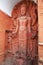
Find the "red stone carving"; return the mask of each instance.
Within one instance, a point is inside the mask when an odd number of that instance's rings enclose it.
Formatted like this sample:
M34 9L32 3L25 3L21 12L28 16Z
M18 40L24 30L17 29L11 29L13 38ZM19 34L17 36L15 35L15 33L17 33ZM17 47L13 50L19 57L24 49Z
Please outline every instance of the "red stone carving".
M37 60L38 57L38 12L37 12L37 4L36 3L34 3L34 1L27 1L28 0L22 1L17 4L17 5L15 5L14 9L13 9L13 11L12 10L13 24L14 24L14 28L12 29L12 35L13 37L12 37L12 52L14 54L14 57L16 59L16 63L17 65L25 65L23 64L24 61L27 62L25 63L27 65L26 63L28 63L29 61L28 60L30 60L30 64L29 65L31 65L31 60L33 60L34 61L32 65L37 65L36 63L37 63L35 60ZM22 60L23 58L24 60ZM27 61L26 59L28 59ZM14 35L14 36L13 35ZM21 60L22 60L22 61ZM23 62L22 61L23 61ZM15 64L15 63L14 64ZM19 64L20 63L20 64Z

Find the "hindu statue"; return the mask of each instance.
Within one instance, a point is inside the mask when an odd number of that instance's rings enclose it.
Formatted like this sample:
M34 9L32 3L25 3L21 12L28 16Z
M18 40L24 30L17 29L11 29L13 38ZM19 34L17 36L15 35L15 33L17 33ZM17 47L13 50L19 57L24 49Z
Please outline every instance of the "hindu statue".
M26 49L27 49L27 44L28 44L28 41L27 38L28 38L28 36L27 33L31 33L31 28L30 25L31 25L31 18L29 14L28 16L26 15L27 7L26 7L26 4L23 3L22 5L20 6L20 16L18 17L17 18L15 22L17 22L16 31L14 32L15 35L17 32L18 31L18 38L19 38L19 43L18 43L18 51L19 51L19 55L20 55L20 57L24 57L25 59L27 51ZM18 30L19 30L19 31Z
M25 4L24 2L22 4L20 4L20 7L19 6L17 7L17 12L19 13L17 14L17 17L14 19L14 26L16 22L16 28L14 32L14 36L16 36L18 32L18 50L16 50L15 55L16 58L15 59L16 59L16 63L15 64L17 64L17 65L32 65L33 64L33 65L37 65L37 61L36 60L37 60L37 44L36 43L37 43L37 33L36 33L37 31L36 30L37 29L37 26L36 26L37 25L36 18L37 18L37 15L36 14L37 14L37 10L35 9L34 8L36 7L36 4L34 5L34 2L30 2L29 6L28 3ZM19 12L18 12L18 9L19 9ZM36 29L35 26L36 26ZM34 6L35 6L35 7ZM29 8L28 8L29 7ZM28 10L29 9L29 10ZM27 14L28 13L28 14ZM36 23L35 22L36 22ZM16 44L16 43L15 44ZM27 63L27 64L26 64ZM29 64L30 63L30 64Z

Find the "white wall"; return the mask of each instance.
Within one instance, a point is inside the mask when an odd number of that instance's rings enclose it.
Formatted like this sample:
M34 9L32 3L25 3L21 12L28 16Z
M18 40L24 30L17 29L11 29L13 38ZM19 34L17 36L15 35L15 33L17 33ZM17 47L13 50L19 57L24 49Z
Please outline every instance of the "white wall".
M0 0L0 9L6 13L11 16L11 13L14 6L17 2L22 1L20 0Z

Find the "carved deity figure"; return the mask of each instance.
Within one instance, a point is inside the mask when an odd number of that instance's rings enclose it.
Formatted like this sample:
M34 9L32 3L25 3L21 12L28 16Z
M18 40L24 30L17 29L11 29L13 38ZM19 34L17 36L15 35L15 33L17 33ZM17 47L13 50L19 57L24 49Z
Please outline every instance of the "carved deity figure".
M21 57L25 57L26 55L26 51L28 41L27 43L27 41L28 35L27 37L27 32L31 33L31 28L30 27L31 21L31 17L26 15L26 11L27 9L26 4L22 4L20 8L20 16L15 20L13 21L16 22L17 22L16 31L14 31L14 34L16 34L18 30L18 39L19 37L18 49Z

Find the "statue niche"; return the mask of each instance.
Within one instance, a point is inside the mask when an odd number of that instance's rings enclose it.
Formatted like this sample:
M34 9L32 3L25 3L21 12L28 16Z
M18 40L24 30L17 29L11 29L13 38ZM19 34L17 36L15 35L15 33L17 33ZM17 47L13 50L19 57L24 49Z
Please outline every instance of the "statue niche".
M30 60L31 62L30 63L29 65L38 65L37 60L38 59L38 16L37 16L37 4L36 3L34 3L34 1L22 1L17 4L14 8L12 12L12 16L14 18L13 24L14 23L14 28L15 28L15 30L13 29L12 33L14 35L14 40L16 39L16 41L14 41L14 44L16 44L19 45L17 46L18 48L15 50L14 54L15 54L16 61L19 62L20 64L17 63L17 65L25 65L24 63L24 60L25 60L26 63L28 63L29 61ZM20 61L20 59L25 59ZM30 59L26 61L26 59ZM23 61L23 62L21 63L21 61ZM18 41L17 43L16 41ZM19 58L19 60L17 58ZM16 24L16 26L15 25ZM16 42L16 43L15 42ZM32 60L32 61L31 61ZM27 65L27 64L26 65Z

